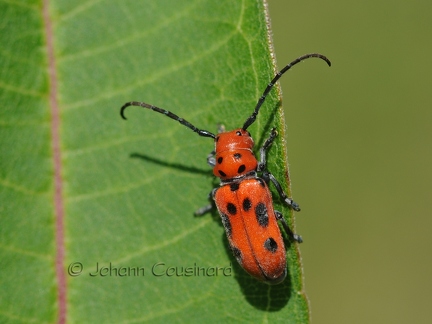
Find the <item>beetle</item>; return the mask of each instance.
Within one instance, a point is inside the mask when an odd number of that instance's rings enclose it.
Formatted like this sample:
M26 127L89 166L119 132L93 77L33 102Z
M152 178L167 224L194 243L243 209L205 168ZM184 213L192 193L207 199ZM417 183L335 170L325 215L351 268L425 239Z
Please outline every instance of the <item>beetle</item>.
M286 195L278 181L267 168L267 152L277 135L276 128L272 129L268 138L260 149L260 161L256 158L253 151L254 141L247 129L254 123L261 107L267 96L281 76L293 66L306 59L313 57L323 59L330 67L332 62L323 55L318 53L310 53L302 56L291 62L278 72L268 85L259 99L252 114L247 118L242 127L231 131L225 131L221 126L218 134L197 128L186 120L167 110L142 102L133 101L126 103L121 107L120 114L122 118L126 119L124 112L128 106L137 106L152 110L177 121L200 136L214 138L215 148L207 157L208 164L213 167L213 174L220 179L220 186L213 189L210 195L220 215L232 253L244 270L255 278L268 284L280 284L287 276L286 253L283 238L277 222L280 221L291 241L302 243L302 238L291 230L281 212L274 209L272 196L269 187L270 182L274 185L281 199L287 206L296 211L300 211L299 205ZM211 204L198 210L195 214L202 215L211 210L214 206Z

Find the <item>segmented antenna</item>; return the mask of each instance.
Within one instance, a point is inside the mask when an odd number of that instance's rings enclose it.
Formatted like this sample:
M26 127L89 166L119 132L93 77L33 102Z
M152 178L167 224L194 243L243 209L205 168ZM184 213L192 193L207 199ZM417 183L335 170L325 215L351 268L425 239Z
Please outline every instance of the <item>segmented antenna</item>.
M214 134L208 131L199 129L184 119L169 111L143 102L139 102L133 101L125 104L121 107L120 114L122 118L126 120L126 118L124 114L124 111L127 107L132 106L138 106L149 109L164 115L172 119L177 121L181 124L189 128L200 136L207 137L215 138Z
M255 122L257 115L268 94L271 90L275 84L285 72L286 72L292 67L298 63L306 59L313 57L319 58L323 60L331 67L331 62L324 55L317 53L309 53L311 54L306 54L296 59L287 65L279 72L276 75L267 86L261 97L259 99L252 115L248 117L243 126L242 129L245 130L253 123Z

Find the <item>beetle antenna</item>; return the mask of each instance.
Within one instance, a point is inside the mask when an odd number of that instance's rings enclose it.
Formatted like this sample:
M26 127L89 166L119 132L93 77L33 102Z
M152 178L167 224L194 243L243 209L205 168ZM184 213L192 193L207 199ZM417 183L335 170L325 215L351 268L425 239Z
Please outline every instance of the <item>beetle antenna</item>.
M127 107L132 106L139 106L141 107L150 109L166 116L172 119L177 121L181 124L189 128L200 136L207 137L215 138L214 134L208 131L199 129L184 119L169 111L143 102L139 102L133 101L131 102L125 103L121 108L120 113L121 117L126 120L126 118L124 114L124 111Z
M313 57L319 58L323 60L331 67L331 62L324 55L317 53L309 53L311 54L306 54L296 59L287 65L279 72L275 76L267 86L261 97L259 99L252 115L248 117L243 126L242 129L245 130L253 123L255 122L257 116L259 111L267 96L275 84L285 72L286 72L292 67L298 63L306 59Z

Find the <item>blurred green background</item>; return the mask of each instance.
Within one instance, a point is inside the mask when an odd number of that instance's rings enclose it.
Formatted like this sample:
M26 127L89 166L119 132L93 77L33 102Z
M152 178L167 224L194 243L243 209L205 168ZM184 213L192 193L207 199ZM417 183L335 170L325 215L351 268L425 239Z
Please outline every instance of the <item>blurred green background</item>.
M430 323L431 288L432 204L431 194L432 174L432 124L431 90L432 62L431 58L432 1L295 1L269 0L275 50L279 69L296 57L307 52L321 52L332 60L333 66L329 69L322 62L308 61L293 69L282 79L283 103L286 111L288 151L293 196L303 209L296 215L297 232L303 235L304 242L301 247L305 276L306 291L310 300L313 323Z

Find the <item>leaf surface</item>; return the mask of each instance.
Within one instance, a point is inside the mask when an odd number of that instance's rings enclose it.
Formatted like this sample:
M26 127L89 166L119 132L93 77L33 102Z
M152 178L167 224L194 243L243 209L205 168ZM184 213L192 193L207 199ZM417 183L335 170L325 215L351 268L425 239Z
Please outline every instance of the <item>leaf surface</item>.
M230 129L240 127L251 113L260 95L275 72L269 42L265 6L261 1L167 1L50 1L44 17L42 3L36 1L23 4L4 2L0 7L4 19L0 26L1 44L8 44L0 50L1 150L0 169L1 221L0 322L54 322L65 317L68 323L205 322L308 322L308 304L302 290L302 277L298 251L294 244L288 247L289 276L282 285L274 286L265 285L248 276L238 265L230 252L223 228L216 212L194 218L193 212L208 203L208 194L217 183L205 158L213 148L212 139L200 137L174 121L151 111L132 106L126 110L127 122L120 119L119 108L129 100L144 101L174 112L199 128L216 132L219 123ZM259 147L275 125L281 134L270 150L269 168L287 190L283 118L277 92L273 90L263 106L258 119L249 129ZM275 206L289 219L291 213L275 198ZM62 265L60 274L55 272L58 261Z

